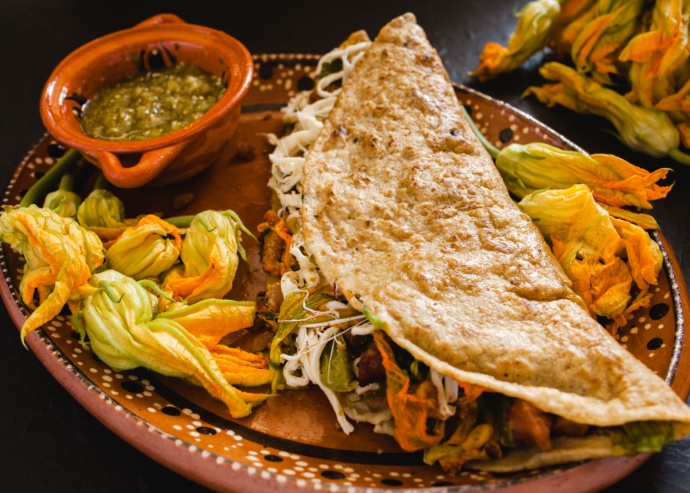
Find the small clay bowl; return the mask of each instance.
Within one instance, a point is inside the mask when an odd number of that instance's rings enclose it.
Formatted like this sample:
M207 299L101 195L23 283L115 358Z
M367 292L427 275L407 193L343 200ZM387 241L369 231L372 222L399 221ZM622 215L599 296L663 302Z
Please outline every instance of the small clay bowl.
M200 172L215 160L229 142L238 124L242 99L250 87L253 70L252 56L239 41L225 33L205 27L187 23L173 14L159 14L129 29L110 34L90 42L71 53L57 66L46 83L40 102L41 117L49 133L60 143L78 150L89 161L100 168L108 181L121 188L134 188L146 185L160 186L180 182ZM163 136L140 141L114 141L92 138L83 132L80 120L82 106L101 89L143 71L164 67L176 63L193 64L210 73L221 77L227 88L220 100L204 115L182 128Z

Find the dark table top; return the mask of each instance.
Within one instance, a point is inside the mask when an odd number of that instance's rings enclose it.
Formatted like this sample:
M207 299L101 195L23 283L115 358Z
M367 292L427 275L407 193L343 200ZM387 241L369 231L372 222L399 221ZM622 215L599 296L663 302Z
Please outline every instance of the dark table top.
M607 130L605 121L556 109L548 110L533 99L522 100L519 95L529 84L540 82L535 70L541 54L512 76L480 85L466 75L476 66L478 53L487 41L505 42L514 25L515 0L429 1L352 1L339 5L329 2L211 2L206 0L161 2L121 0L117 2L28 0L3 3L0 26L0 184L4 189L19 162L44 133L37 106L43 84L56 64L75 48L99 36L131 26L159 12L173 12L188 21L226 31L241 40L252 53L324 53L341 42L352 30L365 29L373 36L389 19L412 10L443 60L452 80L474 87L531 114L588 151L614 153L650 170L666 165L674 169L675 188L668 198L655 205L653 213L679 260L684 278L690 278L690 232L688 216L690 209L690 168L627 151ZM205 489L168 470L119 438L80 406L47 371L30 351L23 350L13 323L4 307L0 308L0 457L0 491L143 492L172 491L197 492ZM642 491L671 493L690 490L690 439L669 446L624 480L606 491L613 492Z

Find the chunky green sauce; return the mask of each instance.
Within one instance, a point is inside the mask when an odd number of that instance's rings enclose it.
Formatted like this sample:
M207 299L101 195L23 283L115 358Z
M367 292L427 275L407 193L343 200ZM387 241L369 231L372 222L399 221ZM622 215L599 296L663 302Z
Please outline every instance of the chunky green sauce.
M149 139L168 134L185 126L202 116L219 100L225 91L225 87L220 77L207 73L195 65L177 64L161 70L144 72L132 78L121 81L100 91L84 106L81 123L86 134L95 138L117 141L132 141Z

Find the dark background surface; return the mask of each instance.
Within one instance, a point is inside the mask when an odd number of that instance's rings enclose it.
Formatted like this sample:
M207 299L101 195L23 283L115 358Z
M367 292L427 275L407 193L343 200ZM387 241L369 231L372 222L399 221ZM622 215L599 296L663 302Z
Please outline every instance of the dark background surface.
M515 0L440 1L408 2L401 1L335 2L285 2L133 1L104 2L96 1L4 0L0 12L0 185L3 191L18 163L45 132L38 111L38 100L44 82L60 60L77 47L97 37L133 25L159 12L173 12L187 21L223 30L241 40L252 53L325 53L337 45L353 30L366 29L372 38L387 21L407 11L414 12L455 82L466 84L526 111L590 152L612 152L650 170L666 165L674 169L675 188L668 198L655 205L653 213L676 254L685 277L690 278L690 168L669 161L657 160L626 150L608 133L606 121L557 109L548 110L533 99L523 100L519 96L528 85L541 82L534 68L541 62L541 54L513 75L480 86L465 74L477 65L477 56L486 41L505 43L514 26ZM0 311L0 491L103 492L197 492L206 490L149 459L99 423L70 396L31 353L21 346L16 328L3 306ZM672 493L690 490L690 440L686 439L650 459L643 467L607 491L612 492L642 491Z

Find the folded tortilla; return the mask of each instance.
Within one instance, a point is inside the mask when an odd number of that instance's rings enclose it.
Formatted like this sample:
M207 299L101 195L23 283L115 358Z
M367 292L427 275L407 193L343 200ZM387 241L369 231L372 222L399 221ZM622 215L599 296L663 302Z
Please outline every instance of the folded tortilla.
M673 421L676 438L690 433L690 410L666 383L628 352L591 317L532 221L516 207L491 159L464 120L452 85L439 57L410 13L404 15L385 26L348 78L318 138L309 151L304 167L302 225L306 245L328 282L335 284L353 306L362 310L362 303L379 320L392 340L444 376L530 402L543 411L564 417L575 422L604 427L646 420ZM604 455L601 443L594 452L578 452L549 458L536 452L518 462L541 465ZM498 466L492 470L514 470L523 466Z

